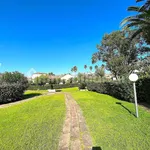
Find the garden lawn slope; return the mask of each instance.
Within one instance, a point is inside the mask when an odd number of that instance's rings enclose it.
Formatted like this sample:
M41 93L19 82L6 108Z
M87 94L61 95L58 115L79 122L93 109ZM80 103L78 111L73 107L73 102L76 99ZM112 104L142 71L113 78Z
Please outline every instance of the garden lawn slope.
M61 132L65 114L65 108L64 95L60 94L58 95L46 96L42 96L26 102L22 103L6 108L1 108L0 111L0 149L5 150L57 150L58 146L59 139Z
M131 113L134 113L134 105L131 103L120 101L110 96L105 95L92 92L72 92L73 97L75 98L77 102L80 106L82 110L93 139L94 146L98 146L102 148L102 150L146 150L150 149L150 113L143 109L144 108L139 107L139 118L135 118L135 116ZM117 103L122 103L120 104L115 104Z

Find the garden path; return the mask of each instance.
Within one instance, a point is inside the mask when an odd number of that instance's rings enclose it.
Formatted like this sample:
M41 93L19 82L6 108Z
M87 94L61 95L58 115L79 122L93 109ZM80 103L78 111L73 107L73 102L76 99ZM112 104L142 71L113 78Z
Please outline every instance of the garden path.
M92 140L85 122L85 120L82 114L82 112L79 106L69 93L65 93L66 105L66 118L64 124L62 133L59 144L59 150L91 150L92 148Z

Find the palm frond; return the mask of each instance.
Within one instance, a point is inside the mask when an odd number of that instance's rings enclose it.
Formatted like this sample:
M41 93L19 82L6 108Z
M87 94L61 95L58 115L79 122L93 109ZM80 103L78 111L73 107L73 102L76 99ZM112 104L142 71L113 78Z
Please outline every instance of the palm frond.
M130 11L134 11L139 12L139 11L141 7L134 6L130 6L130 8L129 6L127 10Z
M140 27L140 29L136 30L134 34L131 36L131 40L132 40L143 31L142 30Z

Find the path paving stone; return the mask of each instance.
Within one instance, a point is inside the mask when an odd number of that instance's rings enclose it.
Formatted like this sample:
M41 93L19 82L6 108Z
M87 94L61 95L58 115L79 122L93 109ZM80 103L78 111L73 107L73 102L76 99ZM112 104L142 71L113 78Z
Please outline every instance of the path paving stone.
M92 142L91 137L89 133L88 129L86 125L86 123L81 110L79 106L69 93L65 93L66 105L66 118L64 124L62 133L59 144L59 150L92 150Z

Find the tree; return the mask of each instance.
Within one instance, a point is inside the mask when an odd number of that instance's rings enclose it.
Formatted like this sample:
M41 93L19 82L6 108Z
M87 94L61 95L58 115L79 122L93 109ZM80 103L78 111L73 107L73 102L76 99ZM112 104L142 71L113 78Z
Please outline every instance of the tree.
M52 72L51 72L49 73L47 73L49 74L47 75L54 76L56 75Z
M74 72L76 73L78 69L77 66L74 66L73 69Z
M12 84L13 83L17 83L22 84L25 88L28 87L28 81L26 77L21 73L17 71L13 72L6 72L2 74L1 78L1 82Z
M101 78L101 82L102 80L102 79L105 75L105 66L103 64L100 68L96 69L95 74L96 76Z
M129 73L129 71L133 70L136 65L137 62L144 56L146 57L146 55L143 55L150 49L148 47L144 47L142 43L141 45L139 44L137 43L137 39L134 39L132 42L128 39L130 39L130 37L134 31L128 31L128 33L127 33L123 31L116 31L109 34L105 34L104 37L103 37L100 45L97 45L98 52L94 53L92 57L92 63L95 63L100 60L101 61L106 63L106 69L110 71L117 79Z
M39 76L41 77L37 77L34 79L34 83L41 86L45 85L45 84L50 82L48 76L44 75Z
M93 82L93 78L92 71L93 67L91 66L89 67L91 74L90 75L92 79Z
M84 76L80 73L78 73L78 80L81 84L82 80L82 76Z
M150 0L147 0L144 5L143 5L140 7L134 6L128 7L128 11L133 11L137 14L133 16L130 16L126 18L121 22L121 26L124 27L124 30L129 29L133 30L134 32L132 36L131 35L131 39L133 39L137 36L139 35L143 37L147 44L150 44ZM137 0L137 2L144 1L142 0Z
M84 65L85 72L86 72L87 66L88 65ZM84 83L86 81L86 77L84 72Z

